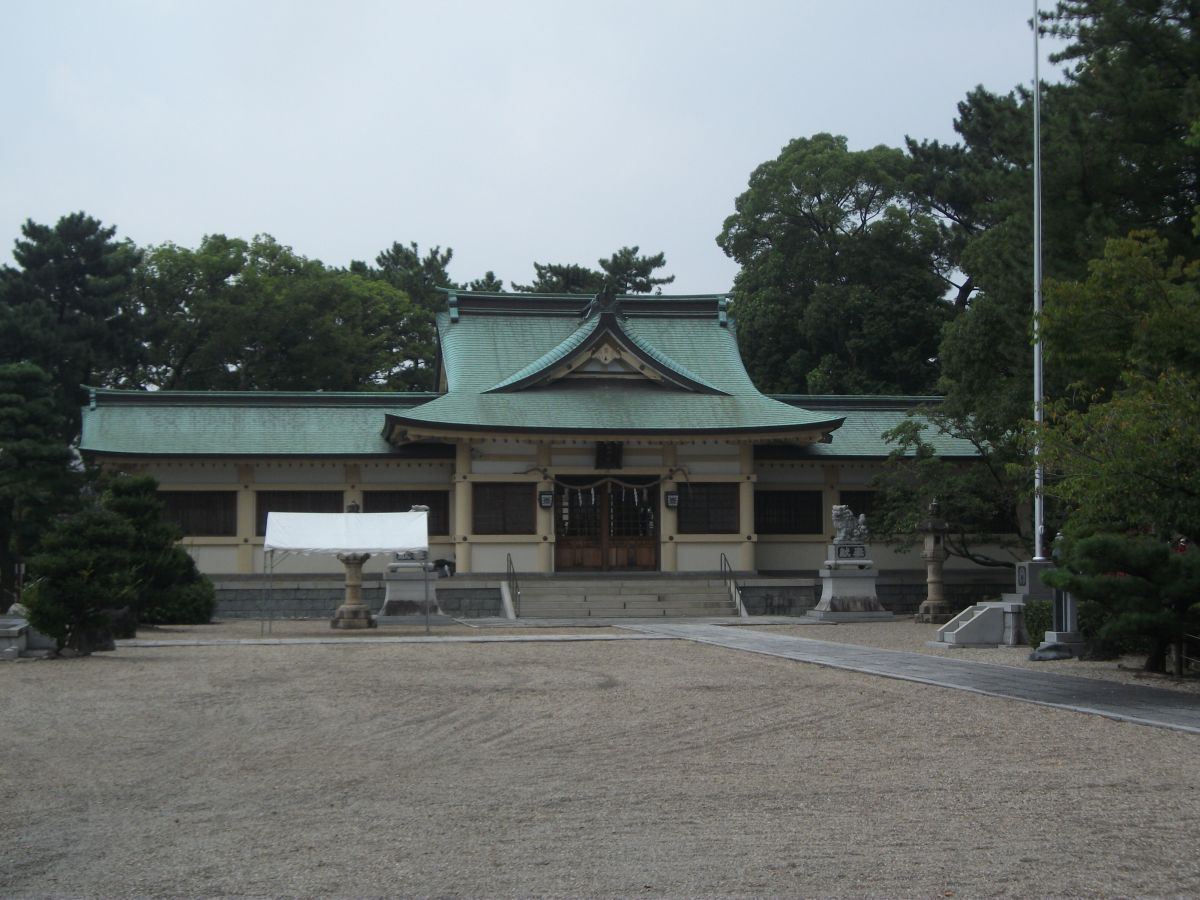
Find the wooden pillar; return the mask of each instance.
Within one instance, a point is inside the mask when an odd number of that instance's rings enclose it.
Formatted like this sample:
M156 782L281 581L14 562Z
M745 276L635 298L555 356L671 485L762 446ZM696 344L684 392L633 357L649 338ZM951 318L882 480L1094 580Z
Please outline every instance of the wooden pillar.
M553 506L549 509L541 508L540 499L537 511L537 529L540 539L537 555L539 572L550 573L554 571L555 510ZM545 476L549 471L552 460L552 449L550 443L537 444L537 464L543 472L543 477L538 485L537 492L554 492L554 482Z
M662 483L659 494L660 506L659 510L660 534L660 572L674 572L678 570L678 553L676 539L678 533L677 510L666 507L666 492L680 490L677 480L667 480ZM665 444L662 450L662 460L668 471L677 465L677 447L672 444Z
M456 445L456 455L453 479L454 489L454 508L455 514L454 533L456 572L469 573L471 569L470 546L469 541L473 520L472 485L470 478L471 459L469 441L458 441Z
M241 574L252 574L255 570L255 554L256 548L253 542L255 536L256 518L254 483L254 466L250 464L238 465L238 477L239 481L236 504L237 572Z
M753 445L744 444L739 446L739 471L742 477L739 483L739 515L742 543L740 548L738 566L741 571L756 571L755 535L754 530L754 485L756 477L754 473Z

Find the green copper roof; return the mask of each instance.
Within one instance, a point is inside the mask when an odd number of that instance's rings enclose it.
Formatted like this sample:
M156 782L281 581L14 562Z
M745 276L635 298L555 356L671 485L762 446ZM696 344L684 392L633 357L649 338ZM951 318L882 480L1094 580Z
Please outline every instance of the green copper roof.
M741 361L733 332L726 324L717 298L620 297L616 311L592 311L590 297L556 298L555 302L510 295L457 296L454 310L439 316L438 325L448 389L445 395L389 419L398 430L536 431L588 435L606 432L658 434L763 432L804 434L837 427L840 416L812 412L765 397L752 384ZM595 335L605 314L616 317L615 335L634 345L669 381L684 380L695 384L695 391L645 380L565 380L509 392L504 390L568 358Z
M382 439L381 429L386 413L436 397L432 394L357 394L225 392L141 392L98 390L93 393L93 402L84 408L80 450L87 453L168 456L228 456L395 455L397 450Z
M94 404L83 409L83 435L80 449L89 454L133 456L343 456L395 457L403 452L380 437L386 417L428 401L437 395L412 393L390 394L145 392L97 390ZM908 409L920 403L936 403L938 398L786 397L778 398L846 421L831 434L831 443L769 448L794 459L885 458L892 448L881 439L882 433L904 421ZM940 455L968 458L976 455L970 443L938 435L932 427L925 433ZM419 444L410 448L416 454L432 452Z

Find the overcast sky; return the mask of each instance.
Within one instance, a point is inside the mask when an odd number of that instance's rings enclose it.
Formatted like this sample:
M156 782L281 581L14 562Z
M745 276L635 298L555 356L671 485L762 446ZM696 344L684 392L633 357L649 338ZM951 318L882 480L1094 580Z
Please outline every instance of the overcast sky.
M194 247L207 232L247 237L263 232L332 266L374 257L394 241L453 247L452 277L464 282L492 268L505 282L533 280L532 261L594 263L624 244L666 254L673 293L726 291L737 270L713 242L754 167L775 156L790 139L825 131L848 136L851 149L902 144L905 135L950 140L956 104L978 83L1002 93L1032 78L1031 0L744 0L740 2L465 0L450 3L112 0L7 2L0 5L0 262L6 262L24 219L52 223L65 213L82 209L142 245L169 241Z

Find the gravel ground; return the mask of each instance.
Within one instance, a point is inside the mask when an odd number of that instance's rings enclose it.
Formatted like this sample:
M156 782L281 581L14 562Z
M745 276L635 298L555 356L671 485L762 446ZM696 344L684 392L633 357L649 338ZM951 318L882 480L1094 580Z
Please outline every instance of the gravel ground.
M138 628L137 639L146 640L247 639L270 638L320 638L324 639L378 637L426 636L425 624L401 625L382 625L373 629L335 629L330 626L328 618L315 619L278 619L271 622L269 631L265 630L258 619L229 619L203 625L144 627ZM582 628L523 628L508 626L497 628L480 627L456 622L452 624L431 624L429 631L432 636L446 636L467 637L478 635L582 634L613 633L614 629L606 627Z
M806 625L751 626L762 630L820 640L897 650L904 650L1037 670L1184 691L1200 695L1200 676L1192 674L1182 680L1141 671L1145 657L1125 656L1115 660L1082 660L1078 659L1034 662L1028 659L1031 648L1027 646L1011 647L949 649L928 647L926 642L937 639L936 626L915 623L909 618L899 618L893 622L870 622L812 626Z
M253 646L129 648L76 660L0 664L0 799L7 818L0 850L0 894L7 896L917 896L1194 896L1200 893L1197 737L1166 730L683 642L618 641L602 643ZM819 631L855 632L860 644L867 629L839 626Z

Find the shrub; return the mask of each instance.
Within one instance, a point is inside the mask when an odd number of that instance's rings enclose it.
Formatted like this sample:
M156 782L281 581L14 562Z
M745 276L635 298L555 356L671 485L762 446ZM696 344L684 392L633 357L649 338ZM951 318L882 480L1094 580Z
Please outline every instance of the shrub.
M136 537L131 549L135 587L134 608L138 621L153 624L202 624L209 621L215 609L215 595L210 581L198 571L191 556L177 543L180 537L178 529L164 520L156 482L152 477L125 477L112 478L105 487L102 503L108 509L119 514L132 524Z
M1045 633L1053 628L1053 612L1051 602L1046 600L1027 600L1024 605L1024 626L1027 639L1031 647L1035 649L1043 642Z
M199 574L196 580L185 584L179 584L158 592L148 599L148 605L141 606L139 621L149 624L203 624L210 621L216 606L215 593L211 581Z
M30 571L34 581L24 598L31 626L56 640L60 649L67 647L85 653L106 642L111 612L131 604L137 592L130 576L132 563L130 548L134 541L134 529L122 516L100 507L91 507L61 519L43 535L39 551L30 560Z

